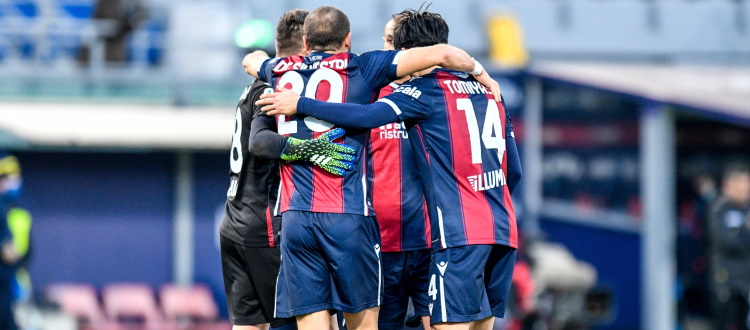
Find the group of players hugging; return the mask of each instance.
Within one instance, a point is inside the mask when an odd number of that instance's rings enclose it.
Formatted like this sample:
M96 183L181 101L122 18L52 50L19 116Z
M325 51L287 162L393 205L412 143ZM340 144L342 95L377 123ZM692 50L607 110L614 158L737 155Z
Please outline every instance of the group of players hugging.
M510 119L502 101L498 85L475 59L462 50L447 44L449 27L440 15L426 10L408 10L395 14L385 27L384 49L357 54L351 53L350 23L346 15L336 7L322 6L309 12L297 9L285 13L277 24L275 59L260 50L247 55L242 62L246 71L257 79L241 95L236 111L230 159L230 178L225 217L220 227L222 267L230 319L235 329L266 329L296 322L299 329L337 329L336 312L342 313L347 329L403 329L410 300L425 329L492 329L496 317L504 317L519 237L511 195L520 178L521 168Z

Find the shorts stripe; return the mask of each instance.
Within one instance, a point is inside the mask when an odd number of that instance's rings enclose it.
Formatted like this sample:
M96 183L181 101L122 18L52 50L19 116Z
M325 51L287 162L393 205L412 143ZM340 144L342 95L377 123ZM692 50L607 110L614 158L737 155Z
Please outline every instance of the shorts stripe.
M446 240L445 239L444 226L442 213L441 209L438 207L437 208L438 220L440 239L441 246L443 249L447 248Z
M379 306L381 305L381 301L382 291L381 293L382 287L382 281L383 283L382 276L382 270L380 254L378 250L380 249L376 246L376 254L378 257L378 290L377 305Z
M440 279L440 286L441 306L441 318L442 322L447 322L446 304L445 301L446 301L445 297L444 280L443 276L441 276Z

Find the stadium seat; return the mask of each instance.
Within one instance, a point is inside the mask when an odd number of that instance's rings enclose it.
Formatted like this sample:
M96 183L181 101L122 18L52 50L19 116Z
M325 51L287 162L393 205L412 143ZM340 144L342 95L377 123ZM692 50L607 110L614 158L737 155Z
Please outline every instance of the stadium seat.
M170 324L179 329L230 329L232 325L227 322L218 320L218 306L214 300L210 290L207 286L200 284L189 286L181 286L173 284L166 284L160 288L159 297L163 313Z
M134 326L151 330L160 330L165 328L164 320L157 306L153 292L150 286L146 284L130 283L107 284L102 290L102 298L106 315L112 320L116 320L128 329Z
M60 283L62 284L53 284L48 287L46 291L47 298L60 305L61 309L66 313L75 316L78 322L79 329L116 329L116 326L108 321L101 307L97 298L96 292L93 286L85 284Z

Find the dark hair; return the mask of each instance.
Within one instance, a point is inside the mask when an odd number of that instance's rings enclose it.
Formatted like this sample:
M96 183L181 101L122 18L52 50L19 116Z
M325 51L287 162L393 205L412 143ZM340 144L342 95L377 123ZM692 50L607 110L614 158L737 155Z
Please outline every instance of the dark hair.
M725 180L730 180L734 178L739 175L750 175L750 166L746 163L740 160L733 160L726 165L724 169L723 178Z
M304 34L308 45L312 50L325 51L330 51L337 50L341 45L350 31L350 23L348 18L344 12L337 8L332 6L321 6L312 10L305 20L304 29Z
M407 9L393 16L397 24L394 30L393 43L395 49L409 48L429 46L448 42L449 29L447 24L440 14L428 12L429 4L424 11L419 11L412 9Z
M306 19L309 13L307 10L295 9L287 12L280 18L276 28L276 46L277 56L287 57L297 54L304 49L303 34L303 27Z

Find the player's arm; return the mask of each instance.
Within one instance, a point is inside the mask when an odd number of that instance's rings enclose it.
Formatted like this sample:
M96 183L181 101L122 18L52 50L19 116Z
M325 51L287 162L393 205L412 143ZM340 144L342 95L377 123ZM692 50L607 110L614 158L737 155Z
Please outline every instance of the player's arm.
M332 141L346 134L343 129L335 129L327 132L315 139L306 140L283 136L277 133L275 121L273 117L261 115L253 119L249 139L249 148L251 153L264 158L291 161L307 161L335 175L344 176L347 171L354 168L353 164L356 160L355 156L356 151L353 147Z
M412 74L435 66L439 66L446 69L467 72L473 71L475 67L474 59L461 49L447 44L440 44L432 46L411 48L400 53L397 65L397 72L398 76L407 76Z
M267 53L261 50L257 50L247 55L243 58L242 64L246 72L256 78L259 78L259 71L262 65L265 61L269 59L269 57Z
M372 128L399 121L398 113L389 105L393 101L381 99L377 102L367 105L348 103L330 103L300 96L293 92L280 86L280 92L263 95L256 105L263 106L262 110L269 115L282 114L286 115L303 114L327 121L336 125L349 128Z
M255 117L252 121L248 144L249 152L256 156L265 158L278 160L281 159L281 154L287 142L288 138L276 132L276 123L274 118L267 116L261 115Z
M516 143L510 116L506 111L507 120L506 118L506 138L507 166L507 182L510 193L512 193L521 179L522 171L521 163Z
M409 75L435 66L439 66L446 69L467 72L473 74L476 80L490 89L494 96L496 101L500 103L500 91L499 84L490 77L484 68L467 53L461 49L447 44L440 44L438 45L412 48L400 53L397 65L397 75L401 77Z

